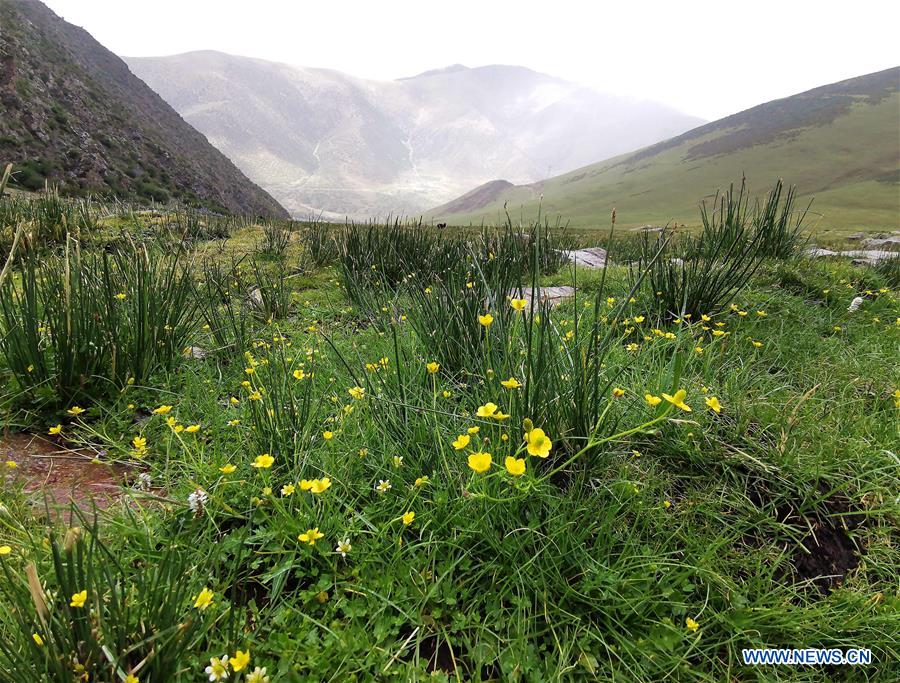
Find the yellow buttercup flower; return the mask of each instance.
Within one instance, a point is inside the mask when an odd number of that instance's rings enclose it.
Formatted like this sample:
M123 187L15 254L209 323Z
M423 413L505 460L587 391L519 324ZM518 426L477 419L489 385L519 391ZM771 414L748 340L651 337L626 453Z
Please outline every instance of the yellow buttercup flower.
M68 410L67 413L72 416L77 416L85 412L86 411L82 408L78 406L74 406Z
M61 424L57 424L56 426L49 428L48 433L48 434L52 435L56 435L60 434L62 430L62 426Z
M295 486L292 484L287 484L281 487L281 496L286 497L292 495L295 491Z
M538 428L533 428L526 435L526 440L527 444L526 448L529 454L536 457L547 458L552 448L552 441L546 435L542 429Z
M199 431L201 427L199 424L195 424L186 427L185 430L188 433L195 433Z
M298 540L311 546L315 545L316 541L324 537L324 534L320 533L318 527L308 530L298 536Z
M36 633L32 633L32 637L35 643L39 646L43 646L44 642L40 635Z
M613 388L612 393L613 397L618 398L619 398L625 395L626 391L623 389L618 387L614 387L616 388Z
M205 586L195 598L194 607L202 611L211 605L214 595L213 591L206 587Z
M262 469L267 469L271 467L274 462L274 457L267 453L257 456L251 466L255 468Z
M519 389L522 385L515 377L511 377L507 380L500 381L502 386L508 389Z
M476 415L479 417L490 418L494 416L498 409L498 407L494 402L489 402L477 408Z
M647 393L643 396L645 400L649 406L654 407L660 404L662 400L660 397Z
M721 405L717 397L712 396L705 399L705 404L712 410L717 413L721 413Z
M510 305L514 310L519 312L523 311L527 304L527 300L523 298L521 299L514 299L516 298L510 300Z
M415 518L415 511L408 511L402 515L402 521L405 526L410 526L413 522Z
M243 670L249 663L250 659L250 654L249 650L244 652L237 650L235 655L229 661L233 670L236 672Z
M686 621L686 627L689 631L693 632L697 631L699 627L699 623L693 619L687 616Z
M301 369L295 369L292 374L294 378L298 380L302 380L306 377L306 373Z
M522 476L525 472L526 467L524 459L518 459L512 456L507 456L505 459L505 467L508 473L515 477Z
M12 548L8 545L2 545L4 546L0 546L0 556L4 556L8 555L12 552Z
M494 319L490 313L486 313L488 314L478 316L478 320L481 325L485 327L489 327L492 323Z
M682 410L688 412L692 411L691 407L686 404L684 400L686 397L686 391L683 389L679 389L673 396L665 393L661 396L668 402Z
M492 461L492 457L490 453L481 452L472 453L468 457L468 466L476 472L478 473L482 473L486 471L491 467Z
M431 374L435 374L440 370L440 365L436 362L429 362L426 366L427 372Z
M219 471L224 474L228 474L233 473L236 469L235 465L229 463L219 468Z
M326 478L312 480L309 490L314 494L320 494L328 490L332 483L329 477L324 477Z
M452 441L452 445L455 450L461 450L468 446L472 438L468 435L459 435L456 440Z
M359 386L355 386L347 390L349 395L353 398L357 400L361 400L365 394L365 389Z
M172 405L162 405L152 411L155 414L160 415L168 413L172 410Z
M70 606L78 608L84 607L87 599L87 590L83 590L79 592L72 595L71 598Z

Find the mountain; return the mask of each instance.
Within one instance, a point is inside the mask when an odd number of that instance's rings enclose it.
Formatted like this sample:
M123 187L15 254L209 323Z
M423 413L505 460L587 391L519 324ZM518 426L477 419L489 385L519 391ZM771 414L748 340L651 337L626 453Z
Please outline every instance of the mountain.
M531 182L616 154L632 150L689 129L702 121L657 104L616 97L516 66L467 67L458 65L392 81L363 80L332 70L299 67L208 51L166 57L125 58L131 68L256 182L269 191L295 215L323 212L329 217L414 213L449 199L478 184L500 176L516 183Z
M689 224L698 222L697 201L745 174L754 190L764 191L780 177L797 186L800 200L815 197L810 222L823 229L899 228L900 213L900 66L887 70L831 84L753 108L694 129L663 142L543 181L514 187L494 184L482 187L426 213L437 220L462 223L497 220L505 202L511 214L535 215L540 200L545 213L562 215L579 228L607 227L612 207L623 225L662 224L668 221Z
M58 184L64 193L108 193L124 199L175 200L216 210L257 215L288 216L285 211L272 197L252 183L230 161L129 70L127 65L83 30L66 22L37 0L0 0L0 163L14 163L14 182L28 189L42 188L46 179Z

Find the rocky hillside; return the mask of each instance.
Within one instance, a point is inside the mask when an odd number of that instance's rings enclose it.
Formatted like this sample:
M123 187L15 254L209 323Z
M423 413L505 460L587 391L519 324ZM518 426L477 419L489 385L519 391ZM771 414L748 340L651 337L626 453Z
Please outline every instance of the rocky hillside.
M67 23L37 0L0 0L0 162L15 165L14 183L27 189L40 189L48 179L70 194L101 193L134 200L177 201L214 210L262 215L287 216L286 212L272 197L253 183L143 82L130 72L127 65L83 30Z
M655 142L697 126L701 121L659 104L612 96L521 67L500 65L471 68L459 65L393 81L364 80L332 70L305 68L207 51L155 58L125 58L133 70L256 182L266 189L295 215L323 212L330 217L383 215L389 212L415 213L460 194L478 184L501 176L516 184L531 182Z

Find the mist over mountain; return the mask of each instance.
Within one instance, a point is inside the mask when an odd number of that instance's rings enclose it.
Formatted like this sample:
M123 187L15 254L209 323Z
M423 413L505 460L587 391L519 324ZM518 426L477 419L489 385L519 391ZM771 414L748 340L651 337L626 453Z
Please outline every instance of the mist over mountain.
M365 80L332 70L300 67L203 50L169 57L125 58L130 68L250 177L297 217L319 212L328 217L366 217L391 213L415 213L448 200L485 181L500 177L517 184L530 183L657 142L695 127L703 121L660 104L609 95L518 66L450 67L392 81Z
M753 107L632 153L604 160L536 183L515 185L501 182L486 183L424 214L437 220L462 223L498 220L505 203L512 212L534 215L540 205L546 213L563 215L579 228L607 225L612 207L616 207L620 224L631 225L697 222L697 201L745 175L755 190L764 191L779 177L796 186L800 200L815 199L810 222L822 228L868 228L897 229L900 225L900 66L819 87Z

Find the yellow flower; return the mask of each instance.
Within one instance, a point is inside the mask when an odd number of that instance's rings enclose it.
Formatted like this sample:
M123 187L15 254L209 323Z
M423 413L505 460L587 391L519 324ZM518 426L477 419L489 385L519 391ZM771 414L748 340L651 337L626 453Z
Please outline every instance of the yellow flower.
M703 353L704 349L700 346L696 346L694 350L698 355Z
M77 416L81 414L86 411L84 409L78 406L74 406L68 410L67 413L72 416Z
M462 450L470 444L471 438L469 435L459 435L456 440L452 442L452 445L455 450Z
M408 511L402 515L402 521L405 526L410 526L415 518L415 511Z
M0 556L4 556L8 555L12 552L12 548L8 545L2 545L4 546L0 546Z
M634 322L638 324L644 322L645 318L644 316L640 315L634 317Z
M78 608L84 607L87 599L87 590L82 590L81 592L73 594L71 598L70 606Z
M699 623L692 618L688 617L686 620L686 627L689 631L693 632L697 631L699 627Z
M490 418L494 416L498 409L498 406L492 402L488 402L477 409L476 416L481 417Z
M152 411L155 414L160 415L168 413L172 410L172 405L162 405Z
M527 304L527 300L523 298L521 299L510 299L510 305L514 310L519 312L523 311Z
M718 414L721 410L721 405L717 397L713 396L705 398L705 404L712 410Z
M236 470L236 466L233 464L227 464L219 468L219 471L224 474L228 474L232 473Z
M145 437L140 436L135 436L132 441L132 445L136 450L141 451L145 450L147 442Z
M271 467L274 462L274 457L267 453L257 456L251 466L255 468L263 469L267 469Z
M430 482L428 475L424 475L417 478L414 484L416 487L420 487Z
M618 387L614 387L616 388L613 388L612 393L613 397L618 398L619 398L625 395L626 391L623 389Z
M295 486L292 484L287 484L281 487L281 496L288 496L292 495L295 491Z
M233 658L229 660L233 670L236 672L240 671L248 665L250 660L250 653L248 648L248 651L244 652L237 650Z
M660 404L662 400L661 398L648 393L643 396L645 400L649 406L654 407Z
M324 534L320 533L318 527L307 530L306 532L299 535L298 539L300 542L309 544L310 546L315 545L316 541L324 537Z
M349 389L348 388L348 393L353 399L360 400L364 397L365 393L365 389L359 386L355 386Z
M18 465L15 461L11 460L7 460L5 464L7 468L14 469L18 467Z
M552 441L546 435L542 429L538 428L533 428L526 434L527 450L530 455L543 458L547 458L552 448Z
M125 679L125 683L140 683L138 677L137 677L132 674L128 674Z
M115 295L115 298L120 301L123 300L126 298L126 294L122 292L120 292Z
M61 433L62 429L62 426L63 425L59 424L53 427L52 427L48 430L48 434L53 435L57 435Z
M254 401L261 401L262 399L262 395L260 391L259 390L255 390L248 395L249 400Z
M716 337L721 337L726 335L727 334L725 331L719 330L715 330L711 333Z
M215 593L205 586L195 598L194 607L202 611L204 610L212 604L212 600Z
M429 362L426 366L427 372L431 374L435 374L440 370L440 365L436 362Z
M756 348L759 348L763 346L762 342L755 340L751 340L752 345Z
M295 379L299 380L303 380L306 376L305 372L301 369L295 369L292 374Z
M522 476L524 473L526 468L524 459L518 459L512 456L507 456L505 459L505 468L509 474L515 477Z
M475 435L476 434L480 431L480 427L478 426L472 426L467 429L467 433L471 435Z
M331 431L327 431L327 430L323 432L323 439L327 441L332 439L334 437L334 433Z
M302 479L299 483L300 489L303 491L309 491L312 487L313 481L306 479Z
M663 392L662 396L666 401L686 412L691 412L692 409L685 402L686 392L684 389L680 389L672 396Z
M767 316L767 312L764 310L757 310L756 313L757 316L761 317L765 317Z
M507 380L500 381L502 386L508 389L519 389L522 385L515 377L511 377Z
M189 426L184 429L188 433L195 433L200 430L200 426L199 424L195 424Z
M311 485L309 490L314 494L320 494L326 491L330 487L332 483L329 477L324 477L326 478L312 480Z
M478 316L478 320L481 325L485 327L489 327L492 323L494 319L490 313L486 313L488 314Z
M35 643L39 646L43 646L44 642L40 635L36 633L32 633L32 637Z
M468 466L476 472L478 473L482 473L486 471L491 467L492 461L492 457L490 453L481 452L472 453L468 457Z

